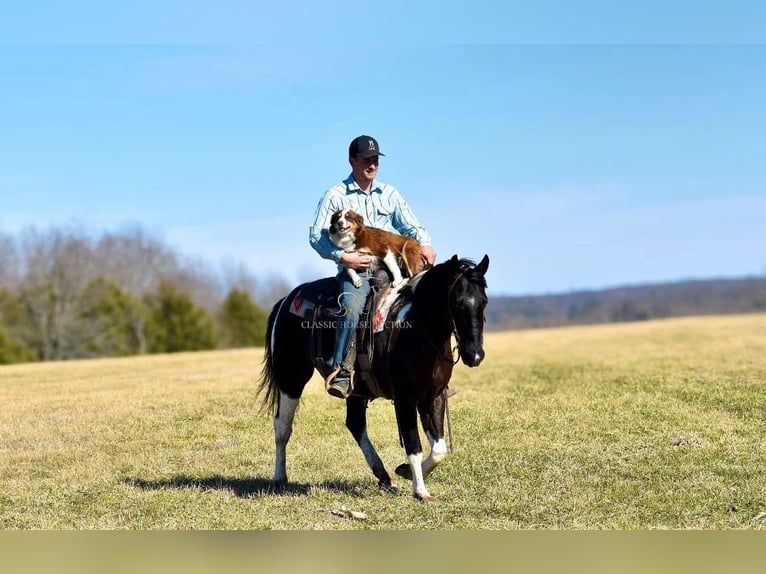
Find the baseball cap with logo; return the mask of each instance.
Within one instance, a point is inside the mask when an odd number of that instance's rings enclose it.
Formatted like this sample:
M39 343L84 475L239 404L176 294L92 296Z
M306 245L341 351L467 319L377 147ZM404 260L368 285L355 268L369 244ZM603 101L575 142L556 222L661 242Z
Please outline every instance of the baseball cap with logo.
M378 143L372 136L362 135L355 138L351 143L349 147L349 156L354 157L369 158L375 156L382 156L386 155L380 152Z

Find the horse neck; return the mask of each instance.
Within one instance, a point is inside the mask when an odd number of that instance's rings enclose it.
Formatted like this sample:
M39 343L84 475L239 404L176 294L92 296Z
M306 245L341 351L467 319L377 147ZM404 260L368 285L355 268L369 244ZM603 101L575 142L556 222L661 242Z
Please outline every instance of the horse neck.
M435 344L445 344L449 341L453 328L452 314L449 308L449 290L453 281L441 281L425 291L421 291L414 301L411 316L429 335Z

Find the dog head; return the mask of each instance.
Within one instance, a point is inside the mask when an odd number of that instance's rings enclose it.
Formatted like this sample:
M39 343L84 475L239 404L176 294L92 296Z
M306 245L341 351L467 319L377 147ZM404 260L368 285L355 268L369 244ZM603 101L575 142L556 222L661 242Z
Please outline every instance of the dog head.
M349 209L345 209L334 212L330 220L329 235L332 240L338 247L347 248L353 244L357 231L364 226L364 221L363 216Z

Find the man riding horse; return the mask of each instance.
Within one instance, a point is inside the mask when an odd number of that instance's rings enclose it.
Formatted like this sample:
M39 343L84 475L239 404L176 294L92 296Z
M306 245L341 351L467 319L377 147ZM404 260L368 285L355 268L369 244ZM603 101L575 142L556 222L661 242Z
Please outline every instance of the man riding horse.
M370 281L371 256L357 252L346 252L334 245L327 232L332 214L337 210L350 209L363 215L368 225L414 238L422 245L422 257L426 266L432 266L437 255L430 245L431 238L412 212L403 196L395 187L376 180L381 153L377 141L372 137L363 134L351 141L348 154L352 172L346 179L326 191L317 207L309 235L310 245L324 258L338 262L339 302L345 313L336 328L337 333L331 368L332 372L328 378L327 385L329 394L344 399L350 394L354 366L349 351L365 303L371 290ZM361 286L357 287L343 268L353 268L363 279Z
M396 488L367 433L366 411L369 401L382 397L393 401L400 440L407 460L395 469L396 474L411 480L413 496L420 501L433 501L424 480L447 455L444 428L449 383L454 365L459 359L468 367L477 367L484 359L483 338L489 256L485 255L479 263L456 256L434 266L435 255L427 232L415 217L398 189L375 180L380 153L377 141L369 136L358 136L348 146L352 175L326 192L318 206L310 233L310 243L323 257L334 260L340 267L338 275L299 285L274 305L268 319L264 360L259 391L274 417L275 445L274 485L287 484L286 448L292 434L293 422L300 399L316 368L325 378L329 394L346 399L346 426L355 439L380 486L390 491ZM333 244L327 231L333 212L348 208L364 216L369 225L402 234L420 241L424 265L429 267L398 292L388 313L397 319L386 321L367 335L364 358L356 357L360 383L351 387L356 352L348 352L357 339L356 328L370 290L370 256L355 252L349 254ZM419 417L431 449L425 458L417 427ZM357 270L365 278L357 289L343 266ZM330 312L339 320L329 326L321 318ZM452 337L456 339L459 358L453 357ZM332 305L337 295L338 282L340 311Z

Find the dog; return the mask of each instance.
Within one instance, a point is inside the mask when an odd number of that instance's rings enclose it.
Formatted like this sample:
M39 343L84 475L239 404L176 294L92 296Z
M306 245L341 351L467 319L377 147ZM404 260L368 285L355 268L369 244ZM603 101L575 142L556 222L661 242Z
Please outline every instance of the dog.
M409 278L423 270L424 264L421 253L421 246L419 242L412 238L365 225L363 216L349 209L344 209L334 212L331 218L329 230L330 239L338 247L348 252L356 251L374 256L373 267L377 265L378 260L382 260L390 271L393 277L392 287L397 287L405 281L398 262L400 259ZM362 285L362 279L352 268L345 268L357 288Z

